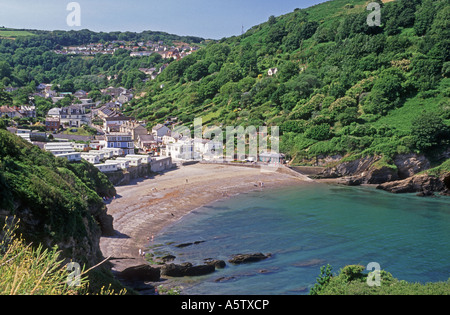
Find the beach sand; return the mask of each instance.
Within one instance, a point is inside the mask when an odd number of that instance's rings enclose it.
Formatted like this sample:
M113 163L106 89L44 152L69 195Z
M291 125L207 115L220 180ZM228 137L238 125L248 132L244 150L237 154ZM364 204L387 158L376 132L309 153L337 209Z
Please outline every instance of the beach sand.
M171 225L193 210L221 199L229 198L236 194L275 187L298 185L304 185L313 181L304 176L283 167L282 172L263 172L258 168L212 164L198 164L182 166L151 178L138 180L126 186L116 187L117 197L107 205L109 214L113 216L116 235L112 237L102 237L100 243L101 251L105 257L111 257L112 268L113 272L120 272L128 267L140 265L145 263L144 257L139 256L139 250L144 251L149 245L153 236L157 235L162 229ZM260 182L264 183L262 188Z

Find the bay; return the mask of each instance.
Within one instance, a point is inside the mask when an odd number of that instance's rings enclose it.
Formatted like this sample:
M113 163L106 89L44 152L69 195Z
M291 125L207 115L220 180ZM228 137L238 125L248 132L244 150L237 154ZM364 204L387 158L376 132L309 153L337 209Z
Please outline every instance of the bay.
M160 233L154 240L154 244L166 244L157 250L177 256L174 263L190 262L194 264L203 264L206 258L220 259L228 262L226 267L206 276L179 279L184 294L201 295L278 295L307 294L319 275L321 266L330 264L335 274L346 265L355 264L366 266L373 261L398 279L422 283L448 280L450 276L450 198L440 196L424 198L409 194L395 195L369 187L351 187L328 184L302 186L271 190L261 190L241 195L197 209ZM255 263L240 265L231 265L228 261L235 253L272 253L271 258ZM198 244L179 248L174 245L190 242Z

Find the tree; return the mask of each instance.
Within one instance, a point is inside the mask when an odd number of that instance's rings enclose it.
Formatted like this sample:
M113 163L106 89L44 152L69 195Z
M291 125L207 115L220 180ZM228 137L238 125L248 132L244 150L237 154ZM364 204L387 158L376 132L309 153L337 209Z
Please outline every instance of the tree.
M310 128L305 132L305 136L310 139L321 141L327 140L330 139L331 135L331 128L329 124L326 123L322 124L313 126Z
M277 22L276 21L275 15L274 17L273 15L269 17L268 22L269 25L273 25Z
M311 290L309 295L317 295L329 284L332 277L332 267L329 265L325 266L322 266L320 270L320 274L318 278L317 277L317 282Z
M69 80L64 80L61 84L59 88L59 91L64 92L75 92L74 84L73 81L68 79Z
M13 100L9 93L5 92L0 89L0 106L5 105L12 105L13 101Z
M415 21L414 28L417 35L421 36L425 35L427 31L431 28L436 11L433 2L435 1L431 0L425 0L421 6L416 12L416 16Z
M204 76L208 75L208 65L204 62L197 62L197 63L193 65L186 70L185 75L186 79L190 81L197 81L204 77Z
M12 70L9 63L5 61L0 61L0 80L6 77L9 78L10 78L12 71Z
M380 114L385 115L392 109L399 105L403 94L403 88L402 84L404 81L403 73L398 68L388 68L390 69L383 70L374 85L370 94L363 102L363 109L365 113L372 114Z
M411 135L415 144L416 148L420 151L426 153L431 153L438 149L444 149L450 145L450 127L445 124L442 118L433 113L423 113L412 122Z
M298 65L293 62L287 61L289 62L286 62L280 67L279 74L280 79L284 82L288 81L290 79L294 76L298 74L299 74L299 69Z

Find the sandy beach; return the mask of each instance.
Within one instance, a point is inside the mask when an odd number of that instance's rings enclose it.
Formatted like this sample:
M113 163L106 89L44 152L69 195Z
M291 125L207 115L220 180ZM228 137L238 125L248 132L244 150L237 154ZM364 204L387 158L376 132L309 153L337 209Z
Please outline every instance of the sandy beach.
M205 164L198 163L190 166L182 166L151 178L138 180L126 186L116 187L118 196L107 205L109 214L113 216L116 235L112 237L102 237L100 243L101 251L105 257L110 257L114 272L119 272L129 267L145 263L144 259L139 256L139 249L145 250L151 241L152 235L156 236L162 229L172 224L196 208L209 204L215 201L231 197L237 194L259 189L269 189L276 187L299 185L303 185L314 182L304 176L288 170L273 172L263 172L259 169L238 166ZM264 184L262 188L260 183Z

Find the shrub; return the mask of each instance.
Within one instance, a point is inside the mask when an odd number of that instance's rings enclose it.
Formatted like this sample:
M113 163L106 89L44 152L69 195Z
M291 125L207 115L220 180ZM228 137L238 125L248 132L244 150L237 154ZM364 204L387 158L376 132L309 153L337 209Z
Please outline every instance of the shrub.
M392 274L384 270L380 270L380 286L369 286L367 282L368 274L364 273L365 267L358 265L352 265L342 268L338 275L331 275L332 266L328 265L322 267L316 283L310 291L309 295L449 295L450 281L423 284L415 283L410 283L394 278Z
M308 138L315 140L321 141L330 139L331 135L331 127L329 124L323 123L325 124L316 125L311 127L305 132L305 136Z
M444 148L450 145L450 127L445 124L442 118L432 113L424 113L415 119L412 124L411 135L415 144L416 148L420 151L425 153L429 153L435 150L440 148Z

